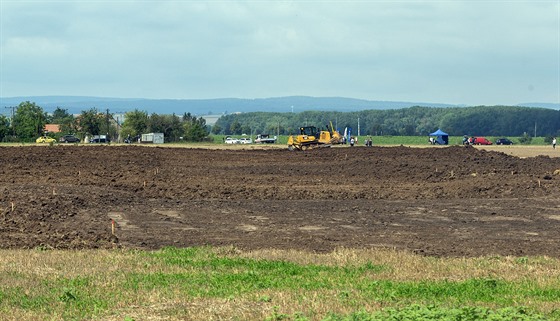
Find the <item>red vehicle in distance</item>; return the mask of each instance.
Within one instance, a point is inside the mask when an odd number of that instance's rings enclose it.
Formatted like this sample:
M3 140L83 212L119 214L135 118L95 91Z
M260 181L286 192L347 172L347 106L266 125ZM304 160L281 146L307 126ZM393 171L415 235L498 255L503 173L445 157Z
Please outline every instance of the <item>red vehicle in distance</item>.
M484 137L476 137L475 136L473 145L492 145L492 142Z

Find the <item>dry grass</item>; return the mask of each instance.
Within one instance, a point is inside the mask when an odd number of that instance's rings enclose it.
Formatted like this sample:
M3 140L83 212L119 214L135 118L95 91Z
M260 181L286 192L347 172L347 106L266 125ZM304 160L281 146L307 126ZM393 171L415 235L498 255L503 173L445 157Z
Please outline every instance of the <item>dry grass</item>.
M95 250L73 251L0 250L0 313L5 312L1 320L58 320L68 317L68 308L64 302L55 302L42 309L29 309L2 304L2 291L15 288L24 289L25 295L40 294L49 295L49 291L55 291L59 295L62 290L45 288L46 283L55 283L63 279L88 279L88 295L94 297L111 296L110 309L94 314L98 320L122 320L126 317L136 320L262 320L275 313L276 308L281 306L281 312L292 315L305 310L309 319L319 319L329 312L344 314L364 308L371 312L383 308L386 303L369 299L349 284L342 287L346 290L324 288L311 290L301 289L261 289L224 298L186 295L179 283L161 287L132 288L124 286L130 274L159 274L170 275L195 273L197 268L192 266L167 264L141 251L113 250ZM546 257L526 258L502 257L470 258L434 258L418 256L408 252L383 249L358 250L354 249L338 249L328 254L319 254L297 251L266 250L246 252L230 247L209 249L209 254L231 259L246 258L260 260L285 261L305 265L316 265L338 267L357 267L369 263L382 267L379 271L365 272L364 277L371 280L412 281L436 281L441 280L456 281L485 278L514 282L533 281L546 288L560 288L560 260ZM560 307L550 302L531 302L533 307L546 312Z
M303 265L312 264L332 266L359 266L370 262L374 264L392 267L381 271L375 274L375 279L381 279L402 281L443 280L460 281L475 278L498 278L502 280L515 282L525 280L534 280L545 285L554 280L560 280L560 260L546 257L530 258L505 257L465 258L436 258L419 256L406 251L383 249L352 249L340 248L328 254L319 254L297 251L271 250L244 252L240 252L235 255L247 258L288 261ZM225 247L218 251L227 251Z

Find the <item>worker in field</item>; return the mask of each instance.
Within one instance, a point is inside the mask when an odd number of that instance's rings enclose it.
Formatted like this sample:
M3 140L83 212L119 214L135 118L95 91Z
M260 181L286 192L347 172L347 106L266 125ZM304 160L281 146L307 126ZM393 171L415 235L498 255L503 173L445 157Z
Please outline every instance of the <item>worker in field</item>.
M350 146L353 147L355 143L355 141L354 137L351 137L350 142Z

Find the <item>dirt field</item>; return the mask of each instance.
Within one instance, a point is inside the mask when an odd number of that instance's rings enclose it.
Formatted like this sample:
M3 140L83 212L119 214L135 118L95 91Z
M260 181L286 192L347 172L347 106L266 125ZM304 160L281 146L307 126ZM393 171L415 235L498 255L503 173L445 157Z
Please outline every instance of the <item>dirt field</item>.
M246 149L203 149L132 146L26 146L22 147L0 147L0 243L2 248L104 248L117 246L152 249L164 246L231 245L244 249L289 248L323 252L339 247L390 247L432 256L533 255L560 257L560 177L553 172L560 169L560 158L545 156L519 158L511 155L515 149L506 147L501 152L455 146L443 148L375 147L329 148L298 152L250 147ZM115 236L110 228L112 219L115 223Z

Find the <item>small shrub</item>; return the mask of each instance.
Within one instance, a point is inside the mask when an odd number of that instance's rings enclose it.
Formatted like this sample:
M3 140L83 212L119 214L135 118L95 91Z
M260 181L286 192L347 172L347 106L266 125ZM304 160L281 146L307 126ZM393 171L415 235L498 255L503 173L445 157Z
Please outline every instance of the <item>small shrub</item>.
M519 137L518 140L520 143L521 144L530 144L532 140L532 138L529 134L525 132L523 135L524 136Z

